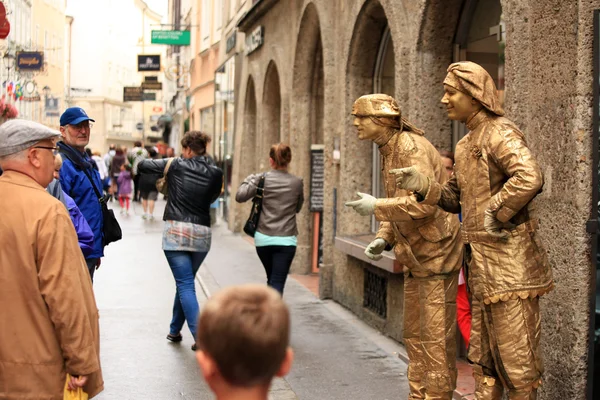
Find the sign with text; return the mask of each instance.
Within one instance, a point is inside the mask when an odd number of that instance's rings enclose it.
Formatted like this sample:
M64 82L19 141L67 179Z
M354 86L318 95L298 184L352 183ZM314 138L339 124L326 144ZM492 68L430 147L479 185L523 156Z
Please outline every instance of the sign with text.
M264 42L264 30L263 26L259 26L251 32L246 38L246 55L248 55L260 48Z
M323 212L324 190L324 145L311 145L311 160L310 191L309 206L311 212Z
M123 95L123 100L124 102L133 101L143 101L143 89L140 87L124 87L123 90L124 90Z
M190 45L191 39L190 31L181 31L159 30L151 30L151 44L161 44L174 45L185 46Z
M44 63L44 53L35 51L27 52L21 52L16 52L16 67L18 70L29 71L39 71L43 69Z
M138 72L155 71L160 71L161 55L138 55Z
M141 86L143 90L162 90L162 83L160 82L149 81L146 81L142 82Z

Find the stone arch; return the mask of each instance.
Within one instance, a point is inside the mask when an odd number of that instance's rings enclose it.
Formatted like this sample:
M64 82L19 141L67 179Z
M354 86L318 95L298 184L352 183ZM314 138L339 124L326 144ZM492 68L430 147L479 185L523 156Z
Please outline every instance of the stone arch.
M346 85L347 89L345 102L347 110L351 110L353 102L359 97L373 92L375 68L381 40L388 24L387 16L380 2L376 0L366 0L355 22L349 51L348 62L346 69ZM349 115L341 144L342 159L341 169L340 195L342 199L350 199L354 197L357 190L368 193L372 191L372 178L373 146L371 141L360 141L356 134L356 130L352 123L352 119ZM365 233L371 230L369 219L356 219L349 210L342 209L341 212L352 218L354 223L346 225L351 229L343 234Z
M250 75L247 80L245 100L243 128L244 136L241 155L241 160L242 170L255 170L259 167L256 164L256 157L258 148L257 135L257 106L255 86L253 77Z
M449 149L451 145L451 124L446 115L442 104L440 100L443 95L443 89L442 82L446 74L446 70L453 60L453 45L460 16L463 7L472 0L426 0L423 10L417 41L415 57L415 70L419 72L419 76L415 78L412 93L418 93L419 99L419 106L415 107L414 120L425 132L427 137L436 147Z
M278 68L272 59L268 65L266 70L264 87L262 103L263 103L263 117L261 118L262 126L261 132L262 138L258 160L260 160L260 169L266 169L268 165L267 161L268 151L271 145L281 141L281 89Z
M311 145L321 145L325 144L324 133L324 80L323 49L320 22L318 12L314 3L309 2L306 6L302 15L297 36L293 73L293 106L291 110L293 123L292 128L295 133L291 135L293 152L292 172L300 176L306 177L310 176L310 155ZM298 228L301 234L298 238L298 246L295 261L292 268L302 273L310 272L312 248L312 239L315 227L309 207L305 207L297 218ZM309 199L310 191L310 184L308 180L305 185L305 198Z

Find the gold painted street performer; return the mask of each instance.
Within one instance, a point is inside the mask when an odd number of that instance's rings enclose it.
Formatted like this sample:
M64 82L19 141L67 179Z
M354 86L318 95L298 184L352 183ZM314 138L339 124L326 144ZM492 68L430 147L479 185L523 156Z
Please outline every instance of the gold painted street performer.
M409 399L451 399L456 385L456 302L458 274L462 261L462 245L460 241L458 218L447 218L448 214L435 206L418 203L414 195L403 189L397 189L394 174L386 174L384 181L387 198L378 199L367 194L359 193L360 200L345 203L363 216L374 214L377 220L382 221L374 241L369 244L364 254L377 261L386 247L393 248L398 262L405 267L404 296L404 327L403 336L409 358L408 377L410 388ZM435 182L443 183L447 178L439 153L429 141L423 136L423 132L401 117L400 109L392 97L382 94L374 94L361 97L355 101L352 112L359 139L373 141L378 144L383 160L383 171L411 166Z
M413 191L421 196L422 205L439 205L442 209L455 213L462 212L463 219L462 236L471 252L469 263L469 284L473 296L471 338L468 357L474 368L477 399L501 399L505 387L511 400L535 399L543 370L540 342L541 329L539 297L553 289L552 272L544 249L536 232L538 225L531 203L543 186L542 172L535 158L528 147L523 134L513 122L503 117L504 112L499 102L495 85L490 75L480 66L470 61L451 64L444 82L445 94L442 99L450 119L465 122L470 132L457 144L455 155L455 174L444 186L412 167L395 170L398 187Z

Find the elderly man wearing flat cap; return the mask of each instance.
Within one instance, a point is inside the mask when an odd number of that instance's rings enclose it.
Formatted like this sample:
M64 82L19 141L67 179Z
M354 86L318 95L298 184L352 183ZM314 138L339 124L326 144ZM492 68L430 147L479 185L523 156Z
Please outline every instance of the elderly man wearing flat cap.
M94 251L86 257L86 261L91 279L93 280L95 270L99 268L103 254L104 244L102 207L97 194L103 194L103 183L93 160L86 154L85 149L89 142L93 119L80 107L70 107L60 116L60 130L62 141L57 144L63 159L63 163L60 172L60 182L63 190L73 199L88 223L94 235Z
M396 188L395 175L386 173L384 183L387 197L378 199L368 194L358 193L361 199L345 203L363 216L374 214L381 223L375 239L368 245L364 255L378 261L385 248L393 248L397 262L406 268L404 284L404 325L403 336L409 358L408 375L410 393L408 399L451 400L456 384L456 302L458 275L462 262L462 246L459 235L459 222L457 217L449 218L448 214L434 205L424 205L416 201L415 196L405 190ZM445 182L446 174L439 153L425 137L424 132L402 117L399 106L391 96L383 94L364 95L355 101L352 112L359 139L372 141L378 145L385 171L395 168L411 166L436 182Z
M471 61L451 64L444 82L445 93L442 99L450 119L465 122L470 132L456 145L454 175L445 185L435 182L412 167L394 170L398 187L419 193L423 204L437 205L443 209L455 213L462 212L463 220L462 238L470 251L469 272L469 284L472 294L472 328L468 357L474 368L477 399L500 399L506 387L509 399L535 399L543 371L540 347L541 324L538 298L553 289L553 279L546 253L536 232L538 224L531 202L542 189L543 179L541 170L526 142L524 135L513 122L503 116L504 112L499 102L495 85L490 75L480 66Z
M0 397L10 399L62 399L65 383L69 373L68 386L71 390L81 386L92 397L104 389L99 358L99 331L98 312L90 279L73 224L64 205L43 189L53 180L55 143L59 133L35 122L11 119L0 126L0 165L4 171L0 179L0 208L3 212L0 221L0 318Z

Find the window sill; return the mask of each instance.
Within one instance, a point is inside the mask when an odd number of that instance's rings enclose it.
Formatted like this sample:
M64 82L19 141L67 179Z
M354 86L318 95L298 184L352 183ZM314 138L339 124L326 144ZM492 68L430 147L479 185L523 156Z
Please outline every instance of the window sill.
M374 238L374 234L366 234L362 235L339 237L339 236L335 238L335 248L346 254L365 262L375 267L394 274L400 274L404 272L403 266L398 263L393 252L391 251L384 251L382 254L382 259L375 261L367 257L364 253L368 245Z

